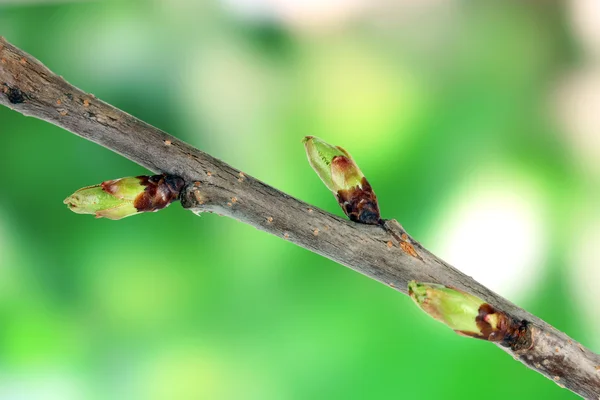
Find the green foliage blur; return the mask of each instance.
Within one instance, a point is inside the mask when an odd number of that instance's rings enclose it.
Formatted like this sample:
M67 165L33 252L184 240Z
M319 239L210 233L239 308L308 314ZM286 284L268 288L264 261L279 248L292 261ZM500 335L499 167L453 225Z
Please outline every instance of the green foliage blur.
M600 143L587 127L594 113L579 113L580 108L600 110L600 102L579 101L578 71L600 71L589 55L570 1L503 1L403 0L393 1L341 0L323 2L241 0L65 1L0 1L0 34L79 87L298 198L342 216L335 200L307 164L301 139L310 134L349 150L379 196L383 218L395 218L428 248L595 351L600 351L600 313L597 309L600 255L595 237L600 239ZM516 362L490 343L462 338L424 314L404 295L328 260L238 222L213 215L194 216L176 203L162 212L113 221L71 213L61 201L80 187L148 172L120 156L58 128L2 107L0 111L0 167L4 174L0 202L0 399L374 399L407 398L568 399L576 396Z

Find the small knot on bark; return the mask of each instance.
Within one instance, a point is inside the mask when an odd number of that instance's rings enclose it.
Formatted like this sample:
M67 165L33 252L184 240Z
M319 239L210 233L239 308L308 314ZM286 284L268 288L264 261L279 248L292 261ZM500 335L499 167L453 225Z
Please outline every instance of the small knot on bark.
M20 89L15 87L11 87L6 84L4 84L4 89L3 91L7 97L8 101L13 104L19 104L25 102L26 98L26 96Z
M530 324L527 320L515 321L511 325L511 327L505 336L502 344L506 346L511 348L515 352L522 350L526 350L532 347L533 341L531 331Z

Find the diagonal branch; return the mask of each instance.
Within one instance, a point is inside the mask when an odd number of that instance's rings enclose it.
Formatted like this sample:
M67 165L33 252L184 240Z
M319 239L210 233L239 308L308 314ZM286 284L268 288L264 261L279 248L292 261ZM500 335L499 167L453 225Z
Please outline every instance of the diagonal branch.
M396 221L387 221L385 226L359 224L342 219L296 199L161 131L69 84L32 57L0 38L0 103L20 113L47 121L114 151L154 172L181 176L188 184L181 194L182 206L196 212L214 212L239 220L326 257L405 293L410 280L437 283L457 288L477 296L516 320L525 320L527 340L509 343L503 342L498 345L530 368L585 398L600 399L600 357L545 322L501 297L433 255L410 237Z

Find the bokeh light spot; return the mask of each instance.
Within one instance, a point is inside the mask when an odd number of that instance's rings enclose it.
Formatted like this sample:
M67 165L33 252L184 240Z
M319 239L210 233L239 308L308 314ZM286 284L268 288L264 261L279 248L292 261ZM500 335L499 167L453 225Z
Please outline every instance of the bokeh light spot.
M306 107L309 115L314 121L312 135L325 138L332 143L359 143L364 148L373 150L384 148L392 141L396 147L407 137L407 128L422 108L425 94L419 84L417 75L397 61L393 61L367 47L346 44L342 42L323 46L312 46L303 69L302 90L307 94Z
M557 117L562 126L566 141L571 147L575 153L574 162L580 165L587 173L600 175L600 136L597 131L600 124L600 114L598 110L600 106L600 68L594 67L586 67L575 71L568 75L559 83L555 98Z
M292 28L307 31L318 29L325 29L337 27L362 15L370 3L366 0L331 0L327 1L315 0L221 0L230 11L245 18L256 20L269 20L276 21Z
M532 287L539 278L542 268L548 240L544 214L546 207L539 192L532 181L506 171L487 170L468 182L443 212L444 217L435 227L436 234L431 247L433 252L484 285L506 297L513 298L523 298L527 288Z
M24 374L4 374L0 375L0 398L6 400L78 400L87 398L81 381L74 377L73 371L47 370L41 370Z

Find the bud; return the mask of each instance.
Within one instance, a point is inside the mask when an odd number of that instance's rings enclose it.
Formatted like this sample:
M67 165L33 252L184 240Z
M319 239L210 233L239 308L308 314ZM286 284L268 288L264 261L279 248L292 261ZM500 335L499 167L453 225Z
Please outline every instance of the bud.
M152 176L144 176L130 177L106 181L98 185L91 186L80 189L63 201L74 212L82 214L92 214L99 218L104 217L109 219L116 220L139 213L157 211L168 206L172 202L178 198L179 194L185 183L183 179L175 176L165 175L156 175Z
M477 325L476 320L479 313L479 309L485 302L473 296L459 290L451 289L441 285L429 283L421 283L410 281L408 287L410 296L421 309L437 320L445 324L455 331L468 332L474 335L479 335L480 331Z
M489 304L477 297L460 290L451 288L438 284L410 281L408 285L409 295L421 309L437 320L443 323L460 334L490 341L499 342L505 346L515 349L522 349L531 346L531 333L526 320L519 321L510 317L505 313L497 310Z
M308 136L303 139L309 163L326 186L333 192L346 215L353 221L368 224L380 224L380 214L376 196L369 183L348 152L339 146L333 146L315 137Z

